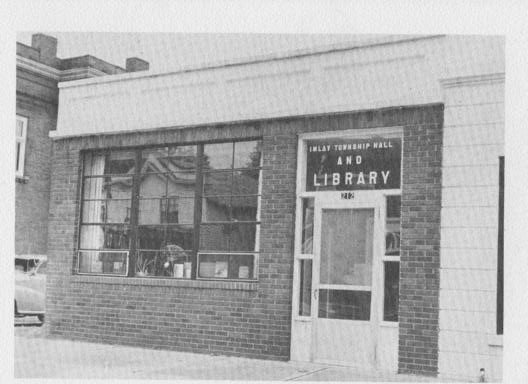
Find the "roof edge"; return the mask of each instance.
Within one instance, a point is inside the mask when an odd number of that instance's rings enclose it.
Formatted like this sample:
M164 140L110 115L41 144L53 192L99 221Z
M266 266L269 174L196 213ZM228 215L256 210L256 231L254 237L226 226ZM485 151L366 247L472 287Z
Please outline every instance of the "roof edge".
M411 42L444 37L444 34L437 34L433 35L383 35L383 37L378 39L368 40L362 43L339 43L316 48L312 48L300 49L278 54L275 53L242 59L235 59L218 62L207 63L195 66L184 67L175 71L163 72L146 71L120 74L98 78L85 79L63 83L59 83L59 88L68 88L89 85L131 80L139 78L152 78L166 76L224 68L284 60L334 53L358 49L363 49L381 46Z

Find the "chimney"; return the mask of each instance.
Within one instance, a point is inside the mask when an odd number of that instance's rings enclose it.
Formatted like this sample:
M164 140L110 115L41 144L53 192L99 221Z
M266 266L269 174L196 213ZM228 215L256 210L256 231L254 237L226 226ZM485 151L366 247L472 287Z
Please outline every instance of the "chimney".
M31 46L39 50L41 59L46 60L55 59L57 54L57 39L51 36L39 33L32 35L32 42Z
M149 62L146 61L136 57L131 57L126 59L126 72L128 72L145 71L149 69Z

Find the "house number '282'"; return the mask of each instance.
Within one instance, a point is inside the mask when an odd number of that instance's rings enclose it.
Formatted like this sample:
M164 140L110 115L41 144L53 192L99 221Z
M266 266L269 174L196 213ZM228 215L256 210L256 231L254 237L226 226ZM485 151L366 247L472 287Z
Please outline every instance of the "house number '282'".
M354 199L354 192L342 192L341 195L341 199L346 200L350 200Z

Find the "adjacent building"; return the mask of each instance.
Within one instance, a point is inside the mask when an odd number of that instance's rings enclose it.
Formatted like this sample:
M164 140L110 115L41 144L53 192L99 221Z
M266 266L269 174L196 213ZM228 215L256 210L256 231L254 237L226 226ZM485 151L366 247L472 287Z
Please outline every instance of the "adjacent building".
M502 377L502 217L504 146L504 39L496 36L432 36L381 36L359 43L187 69L169 73L132 73L60 83L58 125L50 134L53 144L47 249L49 264L47 314L50 333L78 339L187 351L284 360L316 361L475 381L483 371L489 381Z
M31 46L17 42L16 71L16 180L15 255L31 255L37 258L47 254L48 214L49 210L52 142L48 134L56 130L59 88L57 83L81 79L148 69L148 63L138 58L128 58L126 69L106 62L90 55L62 59L57 57L57 38L43 34L33 34Z

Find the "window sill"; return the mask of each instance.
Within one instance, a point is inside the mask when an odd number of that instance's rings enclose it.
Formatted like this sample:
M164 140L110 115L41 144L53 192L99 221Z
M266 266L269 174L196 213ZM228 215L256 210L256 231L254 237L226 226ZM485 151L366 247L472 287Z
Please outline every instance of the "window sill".
M21 176L17 175L15 178L15 181L18 183L26 184L29 180L29 177L27 176Z
M127 285L152 286L175 287L199 289L221 289L232 290L255 291L258 289L258 282L221 281L199 280L172 279L168 278L140 278L115 276L87 275L71 275L71 282L102 284Z
M492 347L503 347L503 335L488 335L488 345Z

